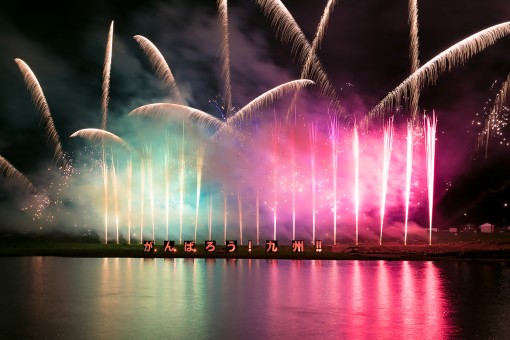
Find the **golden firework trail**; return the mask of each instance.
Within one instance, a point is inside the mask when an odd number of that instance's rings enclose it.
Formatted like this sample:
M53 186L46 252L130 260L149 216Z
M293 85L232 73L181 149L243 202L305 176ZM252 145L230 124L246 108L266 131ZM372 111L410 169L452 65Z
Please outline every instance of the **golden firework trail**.
M310 53L313 55L312 60L312 68L309 73L314 76L312 79L318 84L321 94L325 96L331 100L333 106L339 106L336 93L327 76L316 54L312 49L312 47L303 33L299 26L290 13L280 0L257 0L256 2L261 8L265 16L268 17L276 31L276 35L280 39L282 43L291 45L291 53L296 56L300 64L305 64L307 58Z
M108 145L113 146L115 145L128 152L129 153L137 153L125 140L118 136L110 132L101 129L93 128L85 128L87 129L82 129L75 132L70 136L71 138L80 137L87 139L94 142L101 142L103 146Z
M113 33L114 22L112 21L111 25L109 30L108 37L103 68L102 81L102 117L101 128L106 131L108 116L109 91L110 83L110 78L112 55Z
M331 15L338 0L328 0L325 9L318 25L314 39L313 39L311 47L301 71L300 78L302 79L309 78L313 78L310 74L312 70L311 68L314 57L322 42ZM294 111L295 113L295 108L298 96L300 91L298 89L294 94L291 103L287 112L287 121L290 117L290 114Z
M137 41L148 60L150 65L158 78L162 80L164 84L168 87L178 103L184 104L185 102L179 89L176 81L171 70L162 54L154 44L148 39L140 35L133 36L136 41Z
M65 169L69 166L67 158L63 151L60 139L57 131L47 102L43 91L35 75L27 64L22 60L16 57L15 61L19 68L23 76L25 84L30 93L40 118L47 137L48 142L54 149L53 154L54 160L58 166Z
M409 17L410 33L409 31L410 39L410 48L411 70L411 74L417 71L419 67L419 50L418 27L418 9L417 0L409 0L408 7ZM416 118L418 111L420 92L418 85L414 80L411 85L410 96L410 107L411 117Z
M296 91L306 86L315 84L314 82L308 79L300 79L298 80L294 80L280 85L262 94L250 102L234 114L234 115L227 119L227 125L232 126L242 121L253 112L259 110L261 107L266 106L272 103L286 93L292 91Z
M221 23L222 31L222 75L224 83L224 100L226 107L226 117L229 118L232 110L231 79L230 74L230 50L229 46L228 15L228 11L227 0L217 0L219 18Z
M410 95L411 89L414 83L418 84L416 89L420 90L427 84L434 84L441 74L467 62L471 57L482 51L510 33L510 22L505 22L485 29L466 38L440 53L418 69L393 90L370 111L368 115L368 119L378 116L382 116L385 112L399 106L402 98Z
M32 183L28 178L19 171L8 161L4 157L0 156L0 175L5 176L8 182L14 183L21 187L22 189L27 191L31 193L36 193L37 191L36 187Z
M220 129L224 124L224 122L217 118L207 113L197 109L187 106L177 104L161 103L153 103L155 104L150 104L139 107L129 113L128 116L140 116L164 119L168 119L179 120L188 119L202 125L206 128Z

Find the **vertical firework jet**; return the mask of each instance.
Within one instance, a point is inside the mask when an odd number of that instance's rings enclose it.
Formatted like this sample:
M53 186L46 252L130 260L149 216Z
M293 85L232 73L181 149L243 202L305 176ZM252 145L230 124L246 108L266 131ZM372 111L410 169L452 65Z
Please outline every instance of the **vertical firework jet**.
M410 51L411 67L410 69L412 74L418 70L419 66L419 51L418 28L418 9L417 0L409 0L408 6L410 31L409 33L410 39ZM417 118L418 109L420 93L417 82L413 81L411 84L410 93L410 110L413 121Z
M230 116L232 108L231 86L230 71L230 51L229 44L228 15L228 11L227 0L217 0L219 18L221 22L222 30L222 71L222 75L224 83L224 101L226 106L225 110L227 119Z
M149 184L149 194L151 214L152 234L152 238L151 240L155 241L155 207L154 198L155 194L154 191L153 166L153 162L152 145L150 148L146 145L147 165L147 172Z
M19 68L23 76L25 84L30 93L37 110L46 134L48 142L53 148L54 161L56 162L56 165L65 171L69 166L67 158L63 151L59 136L54 124L50 110L43 91L35 75L27 64L22 60L17 58L15 61Z
M296 228L296 175L296 171L295 166L296 168L295 135L295 124L291 126L291 160L292 182L292 239L295 240Z
M145 191L145 160L143 156L140 160L140 214L140 244L144 243L143 242L144 217L144 213Z
M182 129L182 139L180 147L180 166L179 187L180 195L179 228L179 241L182 245L182 239L183 219L184 201L185 179L185 143L184 124L183 120Z
M224 209L223 213L224 221L224 243L226 243L227 224L227 189L225 185L224 185L223 189L224 199L224 203L223 207Z
M119 219L120 215L119 210L119 206L118 183L116 171L116 166L114 158L112 152L111 165L111 170L113 187L114 203L115 212L116 234L116 243L119 244Z
M311 155L311 164L312 186L312 243L315 243L316 215L316 189L315 166L315 155L316 151L317 131L317 124L313 121L310 126L310 130L309 135L310 135Z
M388 182L390 161L391 157L392 146L393 138L393 118L390 118L389 122L384 128L383 137L384 135L383 142L384 143L383 150L383 161L381 181L381 187L380 210L380 240L379 244L382 245L382 240L384 219L386 203L386 198Z
M413 152L413 138L414 130L413 121L412 117L408 122L407 127L407 134L406 171L405 201L405 213L404 236L404 245L407 245L408 224L409 212L410 200L411 182L412 174Z
M169 234L169 222L170 188L170 157L168 147L168 134L167 136L164 151L164 167L165 189L165 213L166 235L166 240L168 240Z
M359 158L360 156L359 139L357 127L355 124L353 135L353 146L354 168L354 197L355 219L355 244L358 245L359 223L359 211L360 201L359 178Z
M242 197L238 187L238 204L239 222L239 229L240 241L240 245L244 244L243 243L243 223L242 204Z
M196 242L197 238L198 220L199 211L200 197L201 185L203 166L205 149L204 151L204 144L200 141L199 144L197 148L197 159L196 168L197 178L196 195L196 199L195 222L195 233L194 239Z
M211 240L212 236L212 221L213 203L213 197L211 193L209 196L209 208L208 221L208 225L209 235L208 239Z
M332 154L332 160L333 172L332 176L333 182L333 235L334 245L336 245L337 239L336 235L337 233L337 177L338 155L338 141L339 123L336 117L332 116L330 119L329 129Z
M434 184L435 150L435 144L436 132L437 120L434 112L432 117L425 117L425 125L426 151L427 180L428 195L429 213L429 245L433 244L432 243L432 225L433 203Z
M103 195L104 207L104 216L105 236L105 244L109 243L108 242L108 184L108 168L107 164L105 148L105 147L103 143L102 152L102 159L103 181L103 189L104 197Z
M273 174L273 233L273 240L276 240L277 228L277 215L278 193L277 187L278 181L278 147L279 141L280 127L275 120L272 131L272 152Z
M260 214L259 195L259 189L257 186L256 199L256 239L257 245L259 245L260 225Z
M133 170L132 163L132 159L133 158L129 157L127 165L127 188L128 192L127 203L127 211L128 219L127 223L128 229L128 244L131 244L131 229L132 207L132 174Z
M161 53L153 43L148 39L139 35L134 36L134 38L137 41L145 55L146 55L150 65L158 78L162 80L164 84L168 87L178 103L183 105L185 102L179 89L176 81L166 61Z

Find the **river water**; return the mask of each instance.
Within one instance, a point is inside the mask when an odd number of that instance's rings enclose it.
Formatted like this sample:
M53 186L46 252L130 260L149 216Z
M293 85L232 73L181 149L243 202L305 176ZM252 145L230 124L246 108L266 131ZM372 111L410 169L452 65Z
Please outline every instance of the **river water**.
M485 339L508 339L510 335L510 265L504 262L479 262L457 261L431 262L393 261L306 261L284 260L164 259L25 257L0 258L1 276L0 337L14 339L24 338L69 339L162 339L441 339L462 338Z

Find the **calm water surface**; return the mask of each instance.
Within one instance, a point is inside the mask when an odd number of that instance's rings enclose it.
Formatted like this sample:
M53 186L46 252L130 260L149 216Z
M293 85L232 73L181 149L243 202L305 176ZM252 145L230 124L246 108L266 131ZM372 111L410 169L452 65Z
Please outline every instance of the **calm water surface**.
M0 258L1 277L0 338L97 339L165 338L184 339L446 339L456 338L489 339L508 339L510 335L510 266L505 263L449 262L326 261L165 259L94 259L84 258L29 257L25 258Z

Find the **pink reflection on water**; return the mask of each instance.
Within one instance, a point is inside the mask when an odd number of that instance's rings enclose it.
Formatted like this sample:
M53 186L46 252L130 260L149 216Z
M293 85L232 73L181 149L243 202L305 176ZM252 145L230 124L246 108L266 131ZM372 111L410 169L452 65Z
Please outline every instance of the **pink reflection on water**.
M448 318L448 304L443 292L444 287L438 268L431 262L420 263L398 262L379 261L374 263L356 261L352 266L350 278L342 283L348 287L350 296L347 316L338 316L348 320L342 331L344 337L355 339L365 338L390 339L445 339L450 338L453 329ZM342 288L331 295L331 299L340 299L344 293ZM367 277L375 278L367 281Z
M451 320L448 316L449 306L445 290L444 282L436 265L431 262L344 261L311 261L303 263L296 262L272 264L268 262L267 293L262 313L267 313L268 334L273 338L303 336L302 331L307 330L306 338L337 339L447 339L453 336L454 327ZM282 324L287 332L282 332Z

